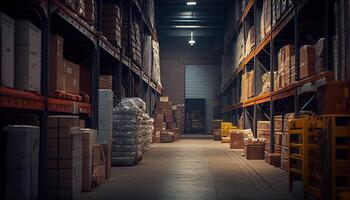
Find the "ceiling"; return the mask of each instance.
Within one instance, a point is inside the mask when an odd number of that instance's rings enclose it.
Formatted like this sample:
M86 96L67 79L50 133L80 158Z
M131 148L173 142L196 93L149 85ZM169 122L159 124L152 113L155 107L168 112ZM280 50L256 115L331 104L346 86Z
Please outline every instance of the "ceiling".
M215 37L219 36L221 37L224 32L226 23L225 24L225 19L226 11L228 6L229 0L196 0L197 5L191 6L186 5L187 0L156 0L156 6L157 28L158 34L162 37L189 37L192 30L195 37Z

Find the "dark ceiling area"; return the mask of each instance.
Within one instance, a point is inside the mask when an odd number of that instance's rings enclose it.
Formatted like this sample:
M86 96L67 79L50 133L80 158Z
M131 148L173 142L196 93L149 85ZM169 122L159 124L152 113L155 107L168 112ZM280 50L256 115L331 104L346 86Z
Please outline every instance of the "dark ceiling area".
M226 13L229 2L228 0L196 0L196 5L187 5L187 2L191 1L193 2L195 0L156 0L156 6L157 28L158 33L160 37L185 37L190 38L191 32L192 31L195 37L222 37L225 30L226 25L225 18Z

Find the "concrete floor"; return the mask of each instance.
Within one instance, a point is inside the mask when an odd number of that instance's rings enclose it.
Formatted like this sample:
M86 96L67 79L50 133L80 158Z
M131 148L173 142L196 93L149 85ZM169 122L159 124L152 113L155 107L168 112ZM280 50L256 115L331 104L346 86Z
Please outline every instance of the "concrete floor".
M288 174L282 170L271 166L262 161L249 161L241 156L241 151L233 150L229 150L229 145L209 140L202 139L198 140L189 139L185 139L174 143L168 144L155 144L150 151L145 154L142 161L137 166L131 167L116 167L112 169L112 177L105 183L91 192L82 194L80 200L109 200L113 199L128 200L206 200L242 200L265 199L273 200L298 199L303 199L299 192L290 193L288 190Z

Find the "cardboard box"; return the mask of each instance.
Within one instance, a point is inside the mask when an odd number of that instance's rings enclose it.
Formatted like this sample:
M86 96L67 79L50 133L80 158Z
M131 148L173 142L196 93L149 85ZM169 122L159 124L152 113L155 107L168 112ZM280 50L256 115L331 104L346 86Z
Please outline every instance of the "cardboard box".
M65 91L71 93L75 94L79 94L80 92L80 66L67 60L64 60L65 70Z
M50 58L49 83L49 87L51 91L60 90L65 90L65 80L63 50L64 52L64 41L62 37L58 35L51 35L50 40Z
M82 191L91 191L92 189L92 148L96 143L96 137L97 135L96 130L88 129L82 129L82 160L83 158L82 165Z
M318 104L319 113L324 114L346 114L350 113L350 82L346 81L341 81L339 82L329 82L324 86L318 88L317 93L318 98L316 99L319 99Z
M16 57L21 59L15 59L15 88L20 89L41 93L41 57L41 30L36 27L27 20L16 20L15 25L15 47Z
M1 75L0 84L1 85L8 87L14 87L14 61L15 63L14 56L15 49L14 40L14 34L15 36L14 29L14 20L12 19L8 16L1 12L0 13L0 29L1 39L0 46L1 44L0 55L1 55L0 60Z
M293 45L287 45L283 47L282 47L279 52L278 55L278 67L279 71L281 69L281 65L286 62L289 58L295 55L295 46Z
M250 71L249 73L248 71L248 98L255 96L255 81L253 80L255 80L254 76L255 78L255 74L254 71Z
M254 144L245 144L244 146L244 150L246 159L251 160L263 160L264 158L264 153L265 143L258 143Z
M65 199L76 199L79 195L81 191L83 164L83 148L82 133L79 127L79 116L49 116L48 121L49 132L48 133L49 140L48 147L48 163L49 177L48 182L49 192L49 196L54 199L61 198L62 196L61 191L65 191Z
M311 76L315 74L315 70L316 60L315 53L315 49L313 46L307 45L305 45L301 47L300 52L300 79L303 79L307 77Z
M6 135L6 156L5 161L6 176L4 177L4 181L6 185L4 195L5 199L38 199L38 189L39 167L39 142L40 128L35 126L19 125L10 125L3 130Z
M258 121L257 124L257 130L269 131L270 129L270 123L271 125L270 121Z
M238 130L231 130L230 133L230 149L244 149L244 137L243 132L242 132Z
M100 75L99 78L99 89L108 89L112 90L113 84L113 80L111 75Z

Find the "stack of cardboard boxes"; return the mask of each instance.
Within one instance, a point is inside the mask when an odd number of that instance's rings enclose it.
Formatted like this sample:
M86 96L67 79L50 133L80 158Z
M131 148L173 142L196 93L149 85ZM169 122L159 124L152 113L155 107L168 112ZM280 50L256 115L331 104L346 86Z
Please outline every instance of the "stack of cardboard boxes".
M89 129L82 129L82 185L81 187L83 192L88 192L92 190L92 149L96 142L96 138L97 134L95 130Z
M14 20L0 11L0 21L1 59L1 85L22 90L32 91L37 93L41 93L41 79L37 77L41 77L41 30L27 20ZM14 59L19 58L21 59Z
M15 25L15 49L16 57L21 59L15 59L15 87L18 89L38 92L39 94L41 91L41 79L38 77L41 77L41 30L39 29L27 20L16 20Z
M223 122L223 120L219 119L215 119L217 120L212 120L211 126L212 128L214 139L216 141L221 141L221 122Z
M121 16L119 7L114 3L103 3L102 8L103 9L102 16L102 30L103 34L108 40L110 42L115 46L117 47L121 47Z
M62 37L58 35L51 35L50 58L50 68L51 66L49 84L51 92L59 91L63 91L69 93L76 94L80 94L80 66L65 59L64 59L63 55L64 45L64 41Z
M3 86L9 87L13 88L14 86L14 50L14 26L15 22L13 19L1 12L0 13L0 26L1 46L0 50L1 56L1 67L0 65L1 71L0 84Z
M153 140L153 142L157 143L158 142L172 142L175 140L174 131L176 127L175 126L173 114L172 103L170 102L168 97L160 97L160 101L157 103L156 108L156 113Z
M106 179L105 168L105 155L103 147L100 145L94 145L92 149L92 169L93 173L92 180L92 187L96 187L104 183Z
M4 137L6 141L6 145L4 145L6 154L6 162L1 164L6 164L6 176L1 178L5 180L5 199L38 199L38 189L39 167L39 142L40 128L35 126L17 125L10 125L4 129L5 134L0 136L1 138Z
M288 113L282 116L276 116L275 119L275 130L277 131L281 131L281 168L287 171L289 170L289 137L288 133L289 129L289 124L295 117L294 113Z
M174 113L175 118L176 126L177 129L175 137L177 137L174 139L178 139L180 134L182 134L184 133L185 113L185 108L184 104L178 104L174 106L176 106L175 115Z
M48 123L48 177L49 199L75 199L80 195L82 178L82 134L79 125L79 116L49 116Z
M295 49L293 45L287 45L280 49L280 50L278 54L278 71L277 84L277 88L281 88L289 85L294 83L295 81Z
M300 51L300 72L299 76L300 80L312 76L321 72L325 71L324 60L324 38L322 38L314 45L305 45L301 46ZM294 45L286 45L279 50L278 57L278 66L277 85L274 89L282 88L292 84L296 82L296 72L295 68L296 66L295 49Z
M98 129L97 144L101 144L104 149L105 156L106 178L110 178L111 162L111 146L112 142L113 124L113 91L109 89L99 89L99 106L98 110L99 114L98 125Z
M265 140L265 153L264 151L265 157L265 161L271 165L280 167L281 157L281 151L276 149L276 141L278 136L275 137L275 144L274 142L275 151L273 154L271 151L271 146L270 127L270 121L258 121L257 124L258 138L264 138ZM281 142L277 142L278 145Z
M241 86L241 101L242 101L246 100L255 95L255 84L254 82L255 78L254 71L249 71L251 72L247 72L242 75Z

